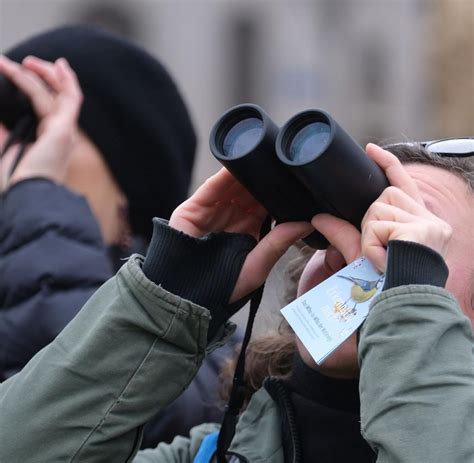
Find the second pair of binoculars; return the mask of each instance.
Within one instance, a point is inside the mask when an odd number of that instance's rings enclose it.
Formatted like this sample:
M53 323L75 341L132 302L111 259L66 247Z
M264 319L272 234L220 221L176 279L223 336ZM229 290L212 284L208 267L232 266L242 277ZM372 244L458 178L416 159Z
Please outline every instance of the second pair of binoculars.
M213 154L238 180L268 212L277 223L293 221L310 221L317 213L329 213L348 221L360 229L363 217L368 208L389 184L385 175L378 165L370 159L361 147L327 112L320 110L308 110L295 115L280 129L260 107L252 104L244 104L233 107L222 115L213 127L210 136L210 149ZM328 241L316 231L303 240L315 249L326 249Z

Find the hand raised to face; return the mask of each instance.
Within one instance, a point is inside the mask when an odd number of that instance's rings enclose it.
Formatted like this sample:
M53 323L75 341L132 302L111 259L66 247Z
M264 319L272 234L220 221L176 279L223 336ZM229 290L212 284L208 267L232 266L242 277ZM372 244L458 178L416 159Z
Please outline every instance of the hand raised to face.
M386 251L389 240L399 240L415 242L429 247L445 257L452 232L450 225L427 209L416 182L397 158L389 152L373 144L368 144L367 153L384 171L391 185L383 191L379 197L368 209L361 223L360 245L358 246L355 239L357 230L345 221L327 214L320 214L314 217L312 221L313 226L318 230L347 257L349 263L360 253L369 259L378 270L384 272L386 263Z
M363 219L360 232L348 222L328 214L319 214L313 218L312 223L342 255L348 264L361 255L367 257L379 271L385 272L388 242L392 240L402 240L414 242L430 247L445 258L452 231L450 225L434 214L426 206L417 183L393 154L373 144L368 144L367 153L384 171L391 184L369 208ZM319 367L315 364L301 345L299 347L307 363L329 375L339 377L352 377L357 375L358 368L356 338L355 333ZM328 277L327 264L321 256L316 255L308 265L301 279L300 293L308 290L321 281L321 277Z
M173 213L169 222L170 226L191 236L201 237L211 232L220 231L249 234L258 240L261 227L268 214L246 189L223 167L218 173L211 177L186 201L179 206ZM306 236L314 230L310 223L304 222L290 222L277 225L267 234L247 256L229 302L234 302L249 294L263 284L269 273L278 260L294 242Z
M82 95L76 75L65 59L61 58L52 63L33 57L27 57L21 65L3 56L0 56L0 73L6 76L22 92L28 97L39 120L37 132L37 140L29 148L13 174L4 187L5 188L23 179L35 177L44 177L59 182L63 181L66 173L68 157L73 143L77 134L77 121L82 101ZM16 155L17 147L12 147L2 160L1 170L4 177L10 171Z

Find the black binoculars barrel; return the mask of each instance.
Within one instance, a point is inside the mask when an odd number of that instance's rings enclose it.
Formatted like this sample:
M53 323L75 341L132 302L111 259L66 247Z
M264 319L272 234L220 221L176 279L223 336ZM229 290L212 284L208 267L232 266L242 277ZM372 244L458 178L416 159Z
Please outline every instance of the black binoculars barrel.
M339 217L343 218L359 228L364 215L368 208L389 184L382 170L368 157L363 149L352 138L328 113L318 110L309 110L298 114L288 121L280 131L276 143L276 153L279 158L312 195L316 202L324 198ZM294 144L302 153L292 152Z
M389 184L382 170L365 154L362 149L337 123L331 116L323 111L311 110L296 115L280 130L264 111L256 105L246 104L231 108L215 124L210 135L210 147L213 154L246 188L266 209L277 222L309 220L318 213L325 212L344 218L360 229L361 221L367 209ZM328 242L320 233L314 232L304 240L310 246L321 249L327 247Z
M20 120L27 116L36 119L36 117L29 101L27 97L21 92L7 79L4 76L0 75L0 121L7 129L12 130Z
M292 221L308 221L313 217L316 209L328 212L335 212L326 209L323 204L316 205L314 200L301 182L280 162L275 154L275 143L279 130L277 125L259 107L252 105L241 105L231 109L222 116L212 129L210 137L210 147L213 154L247 189L278 223ZM326 247L328 243L319 233L316 232L306 239L316 247Z

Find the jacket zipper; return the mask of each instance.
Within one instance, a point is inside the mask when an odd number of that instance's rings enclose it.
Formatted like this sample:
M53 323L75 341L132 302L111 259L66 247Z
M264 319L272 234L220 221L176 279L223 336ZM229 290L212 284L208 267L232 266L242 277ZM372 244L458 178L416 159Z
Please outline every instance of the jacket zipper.
M263 386L276 403L279 409L282 420L282 431L284 447L285 463L302 463L301 450L301 445L296 423L294 408L287 390L282 380L274 377L269 377L265 379Z

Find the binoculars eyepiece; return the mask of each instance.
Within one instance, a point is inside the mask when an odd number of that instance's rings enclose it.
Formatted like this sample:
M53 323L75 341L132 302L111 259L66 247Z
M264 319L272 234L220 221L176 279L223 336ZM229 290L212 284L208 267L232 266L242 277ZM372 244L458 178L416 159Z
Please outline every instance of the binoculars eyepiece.
M280 129L259 106L244 104L232 108L222 115L213 128L210 135L210 149L213 154L265 208L278 223L290 221L310 221L314 215L324 212L332 214L347 220L360 229L362 218L370 205L388 185L388 181L380 168L369 158L361 147L348 135L328 113L320 110L308 110L295 115ZM315 248L324 249L329 243L319 232L314 232L305 239L306 243Z

